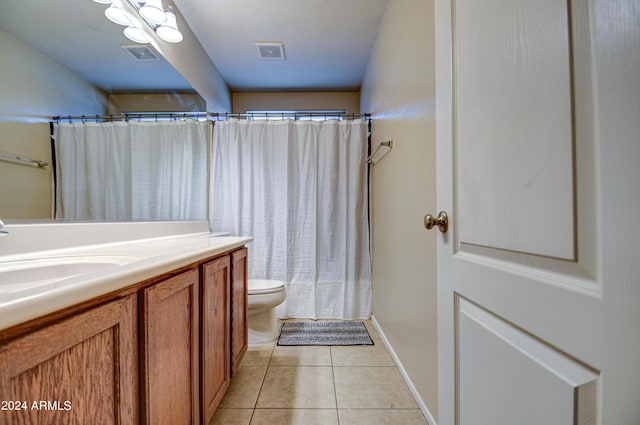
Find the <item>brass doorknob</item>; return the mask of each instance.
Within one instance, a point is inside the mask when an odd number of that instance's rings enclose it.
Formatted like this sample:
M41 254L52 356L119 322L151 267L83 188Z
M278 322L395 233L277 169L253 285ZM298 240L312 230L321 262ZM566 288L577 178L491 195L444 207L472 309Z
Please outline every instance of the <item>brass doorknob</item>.
M436 226L437 226L439 230L443 233L447 232L448 226L448 216L444 211L440 211L437 217L434 217L430 214L426 214L424 218L424 224L425 228L429 230Z

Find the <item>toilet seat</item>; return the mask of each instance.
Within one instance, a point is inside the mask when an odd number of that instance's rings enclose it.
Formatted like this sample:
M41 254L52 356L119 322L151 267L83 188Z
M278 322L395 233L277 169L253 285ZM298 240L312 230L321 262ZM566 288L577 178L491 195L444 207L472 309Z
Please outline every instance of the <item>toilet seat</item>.
M252 279L248 279L248 295L267 294L282 291L284 288L284 282L276 280Z

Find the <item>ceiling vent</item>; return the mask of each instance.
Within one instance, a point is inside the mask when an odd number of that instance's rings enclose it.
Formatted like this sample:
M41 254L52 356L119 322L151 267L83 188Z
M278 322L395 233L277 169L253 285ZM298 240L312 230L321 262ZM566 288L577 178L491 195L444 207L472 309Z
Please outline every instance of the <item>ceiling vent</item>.
M159 61L162 59L159 53L149 45L144 45L136 44L134 45L122 45L121 47L129 53L135 60L140 61Z
M255 44L257 48L259 58L263 60L285 60L285 57L283 43L279 42L256 42Z

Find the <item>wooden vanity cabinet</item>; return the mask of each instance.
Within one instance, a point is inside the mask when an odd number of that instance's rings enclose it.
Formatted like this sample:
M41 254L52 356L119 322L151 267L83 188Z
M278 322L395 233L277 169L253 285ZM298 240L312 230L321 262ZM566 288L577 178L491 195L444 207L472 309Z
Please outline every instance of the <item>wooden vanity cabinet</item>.
M135 295L130 295L43 327L0 346L0 397L6 410L0 410L0 423L8 425L65 424L78 424L133 425L138 423L137 374L137 352L136 335L137 321Z
M209 424L230 383L230 290L230 259L227 255L201 265L201 388L203 424Z
M199 425L199 282L197 269L192 269L141 290L140 295L141 314L140 318L141 342L140 347L141 359L142 423L149 425Z
M80 424L121 425L208 425L229 386L231 377L247 349L247 249L240 248L104 296L40 318L33 322L0 332L0 401L21 402L20 406L10 405L24 410L0 410L0 425Z
M231 376L234 376L243 357L247 350L248 346L247 311L248 306L247 267L247 248L242 248L231 253L231 271L232 275L231 286Z

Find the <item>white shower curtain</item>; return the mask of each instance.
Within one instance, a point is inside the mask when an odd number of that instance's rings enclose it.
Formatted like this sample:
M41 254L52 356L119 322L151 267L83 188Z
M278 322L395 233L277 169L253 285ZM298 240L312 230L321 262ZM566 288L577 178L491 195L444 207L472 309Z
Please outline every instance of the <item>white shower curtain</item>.
M69 219L117 221L160 220L206 220L207 172L207 123L194 120L176 121L144 122L58 122L54 127L57 181L56 190L56 218Z
M249 277L285 281L287 299L277 310L279 317L352 319L371 317L371 292L366 172L367 140L367 125L365 121L310 121L228 120L215 123L212 142L209 217L212 231L225 231L235 235L249 235L255 239L249 246Z

